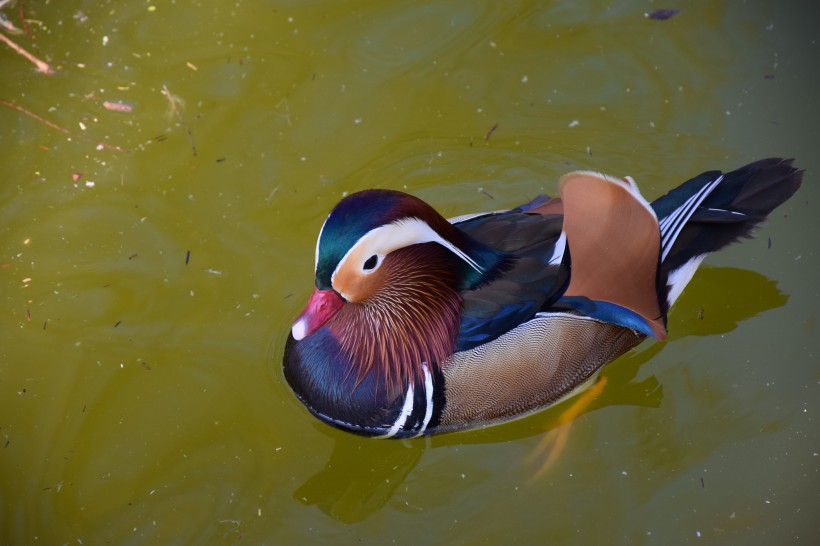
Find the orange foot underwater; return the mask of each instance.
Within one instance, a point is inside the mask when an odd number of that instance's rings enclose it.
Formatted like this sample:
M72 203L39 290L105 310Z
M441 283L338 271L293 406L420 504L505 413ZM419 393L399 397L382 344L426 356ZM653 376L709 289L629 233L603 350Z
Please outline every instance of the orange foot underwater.
M573 404L558 417L556 426L545 435L539 444L527 458L528 463L532 464L546 455L540 466L533 476L532 480L538 479L555 463L566 445L571 427L573 421L588 408L591 403L598 397L603 390L607 382L607 377L599 377L592 386L582 393Z

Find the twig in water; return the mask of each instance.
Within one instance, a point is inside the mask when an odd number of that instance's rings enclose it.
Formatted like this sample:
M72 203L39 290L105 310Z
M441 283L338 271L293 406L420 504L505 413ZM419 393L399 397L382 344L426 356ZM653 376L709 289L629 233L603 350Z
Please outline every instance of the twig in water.
M49 127L79 140L89 142L89 139L82 135L76 134L30 111L23 107L8 101L0 99L0 103L8 107L15 109L24 114L44 124ZM118 146L110 144L101 141L97 143L97 147L102 147L123 153L127 153L129 151Z
M289 127L292 126L291 122L289 109L288 102L286 98L282 98L275 108L277 109L282 105L284 105L285 113L285 118L287 123Z
M0 24L9 34L14 35L22 35L23 31L17 28L16 26L3 16L2 12L0 12ZM5 2L0 2L0 11L4 6Z
M194 157L197 153L196 148L192 132L183 118L177 106L179 99L171 93L164 83L162 89L162 94L168 98L172 110L185 130L189 139Z
M17 44L0 31L0 39L17 52L35 65L39 71L48 74L54 74L55 72L51 66L33 55Z

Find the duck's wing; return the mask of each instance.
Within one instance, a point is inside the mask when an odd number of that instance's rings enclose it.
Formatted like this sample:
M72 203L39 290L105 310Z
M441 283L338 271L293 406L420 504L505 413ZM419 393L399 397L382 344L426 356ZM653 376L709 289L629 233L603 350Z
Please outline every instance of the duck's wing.
M541 197L528 204L509 211L472 216L455 224L468 235L489 246L515 256L513 263L499 278L481 288L463 292L464 303L457 350L462 351L493 340L530 319L561 296L569 280L569 270L563 259L562 216L560 212L560 201Z
M571 310L586 316L638 331L661 340L666 336L664 295L658 282L661 246L661 232L655 211L642 196L632 178L617 179L593 172L575 172L564 176L560 182L561 200L535 201L524 207L505 213L476 217L464 222L462 229L488 245L519 257L512 267L499 278L481 289L464 293L464 307L458 349L465 350L490 341L531 319L537 312Z
M661 245L661 234L657 217L653 209L642 196L632 178L617 179L593 172L573 172L561 178L560 189L565 213L564 228L572 264L572 277L562 300L574 305L577 310L589 316L641 331L658 339L664 339L666 335L665 322L666 318L658 281Z

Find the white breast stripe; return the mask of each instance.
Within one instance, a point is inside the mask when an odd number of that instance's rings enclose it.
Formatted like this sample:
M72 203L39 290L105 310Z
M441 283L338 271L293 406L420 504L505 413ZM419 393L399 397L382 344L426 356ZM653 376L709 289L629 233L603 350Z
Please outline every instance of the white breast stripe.
M414 399L414 394L413 385L410 384L407 391L405 401L402 409L398 417L390 429L386 434L376 437L384 439L393 437L404 425L413 409Z
M425 376L425 382L424 386L426 398L426 408L424 420L418 432L417 436L421 436L425 431L431 419L433 411L433 397L434 389L432 376L426 364L422 364L422 368Z

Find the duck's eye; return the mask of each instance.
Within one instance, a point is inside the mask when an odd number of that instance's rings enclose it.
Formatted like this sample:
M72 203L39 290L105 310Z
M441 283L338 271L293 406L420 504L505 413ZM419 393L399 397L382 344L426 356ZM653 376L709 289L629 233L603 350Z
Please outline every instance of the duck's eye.
M378 262L378 258L377 255L372 255L364 262L363 266L363 270L366 271L372 271L376 266Z

